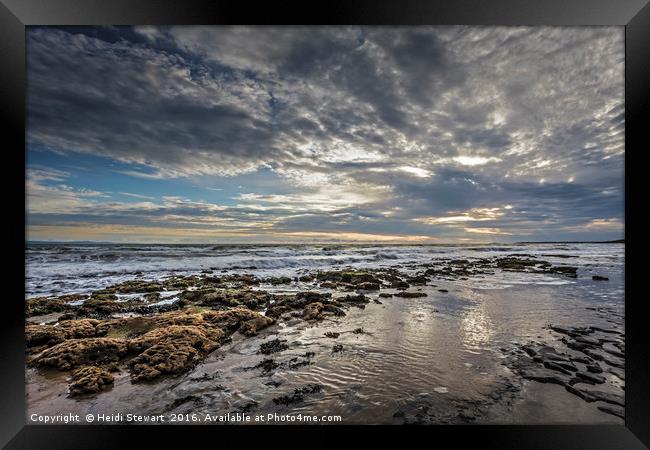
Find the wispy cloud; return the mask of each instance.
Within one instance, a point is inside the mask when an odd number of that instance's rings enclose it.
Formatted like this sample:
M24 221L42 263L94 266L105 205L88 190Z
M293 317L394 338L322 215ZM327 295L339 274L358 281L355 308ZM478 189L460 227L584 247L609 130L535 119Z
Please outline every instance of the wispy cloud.
M623 227L624 77L623 28L616 27L149 27L35 28L28 29L28 151L49 152L68 159L67 166L47 160L31 165L27 180L29 223L40 226L109 226L203 230L207 233L239 229L251 233L328 233L343 235L411 236L453 240L493 235L515 240L519 236L618 237ZM73 168L74 159L94 155L116 162L91 179ZM177 190L188 184L206 187L172 198ZM143 201L120 202L110 192ZM262 173L274 175L265 182Z

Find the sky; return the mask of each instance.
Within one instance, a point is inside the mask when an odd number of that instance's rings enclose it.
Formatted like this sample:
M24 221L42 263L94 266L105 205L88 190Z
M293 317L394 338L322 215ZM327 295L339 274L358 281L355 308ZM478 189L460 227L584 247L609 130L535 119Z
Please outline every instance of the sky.
M29 240L183 243L357 241L435 243L602 240L622 239L624 230L624 33L623 27L235 27L210 26L148 27L27 27L27 111L26 232Z

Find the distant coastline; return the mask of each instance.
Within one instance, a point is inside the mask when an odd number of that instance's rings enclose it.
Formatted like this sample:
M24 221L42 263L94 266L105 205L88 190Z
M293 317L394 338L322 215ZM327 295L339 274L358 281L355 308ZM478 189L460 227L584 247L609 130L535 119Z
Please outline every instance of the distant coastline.
M217 247L226 246L323 246L365 246L369 245L376 246L460 246L465 247L495 245L501 246L516 245L547 244L625 244L625 239L618 240L598 241L524 241L508 243L502 242L490 242L456 243L452 242L444 243L422 243L394 241L362 241L338 242L334 241L308 242L270 242L266 243L260 242L253 243L239 242L217 243L193 243L189 242L185 243L148 243L126 242L96 241L26 241L26 245L109 245L132 246L213 246Z

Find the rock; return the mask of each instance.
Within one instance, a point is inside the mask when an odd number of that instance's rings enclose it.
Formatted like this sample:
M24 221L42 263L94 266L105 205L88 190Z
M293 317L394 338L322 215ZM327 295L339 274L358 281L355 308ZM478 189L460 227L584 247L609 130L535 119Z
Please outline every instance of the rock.
M501 269L505 270L516 271L524 271L528 268L533 267L541 263L540 262L532 259L523 259L512 257L506 257L502 258L496 258L496 266Z
M344 311L340 308L334 305L330 304L325 304L323 307L323 311L326 312L330 313L336 316L344 316L346 315Z
M407 279L408 283L415 285L419 285L422 286L427 284L430 280L429 278L424 275L418 275L416 276L410 277Z
M331 297L331 293L323 293L307 291L302 291L304 292L299 292L295 294L295 299L299 301L296 305L304 305L315 302L326 303Z
M269 317L276 318L276 319L288 312L291 311L291 307L284 305L281 305L277 306L273 306L268 309L267 310L265 314Z
M353 334L363 334L364 332L363 328L358 328L354 330L353 329Z
M256 335L259 331L268 327L274 324L276 322L272 318L259 315L261 316L246 321L242 323L238 331L246 336L252 336Z
M550 325L549 328L554 331L558 333L569 335L573 334L571 328L563 326L557 325Z
M113 384L114 378L109 372L101 368L93 366L86 366L75 370L72 374L72 381L69 387L69 395L73 397L81 395L94 394L98 393L106 389Z
M558 366L559 370L555 370L540 366L537 362L527 357L522 358L521 357L509 361L509 364L513 370L525 379L536 381L543 383L552 383L561 385L565 385L569 383L570 377L566 375L571 373ZM544 363L550 363L550 361L544 361Z
M288 277L272 277L264 281L275 286L276 285L290 284L292 280Z
M43 297L30 299L25 301L25 311L26 317L38 316L58 312L64 312L70 308L66 301L61 298Z
M342 351L343 351L343 345L341 344L335 344L332 351L334 353L338 353Z
M57 327L49 325L39 325L27 324L25 330L25 340L27 348L42 346L50 347L63 342L66 338L65 332Z
M576 341L570 340L563 340L566 346L574 350L580 351L586 353L584 354L589 354L586 352L590 350L591 345L585 343L581 343Z
M590 326L589 328L593 331L598 331L604 333L615 334L619 334L620 336L621 332L620 331L613 329L607 329L595 326Z
M578 277L577 276L577 269L576 267L564 266L557 266L549 269L549 271L554 273L563 274L566 276L574 278Z
M528 355L532 357L536 355L537 353L537 351L530 345L526 345L521 348L528 354Z
M388 298L393 297L393 294L387 293L380 293L379 296L381 298Z
M443 293L447 293L450 292L446 289L438 289L439 292Z
M408 298L414 298L427 297L427 294L423 292L409 292L404 291L393 294L395 297Z
M625 358L625 357L624 353L615 349L610 348L606 347L603 347L603 351L604 351L609 354L619 358Z
M200 314L204 322L208 322L222 329L235 332L242 324L251 320L260 318L261 317L266 317L257 312L244 307L240 307L222 311L206 311Z
M539 355L548 360L551 360L555 362L564 362L569 363L570 361L569 357L566 355L558 353L556 349L552 347L544 345L538 348Z
M599 405L597 408L602 411L606 413L614 415L624 420L625 418L625 412L623 408L622 407L607 405Z
M67 339L76 338L84 338L97 336L97 325L101 322L91 319L83 319L79 320L66 320L58 322L56 326L50 325L40 325L28 324L25 331L26 347L42 346L44 345L49 347L62 342Z
M625 369L625 365L624 360L623 360L616 358L611 358L607 356L604 355L601 360L610 366L622 369Z
M369 291L378 290L380 289L380 284L378 283L369 282L365 282L363 283L357 284L356 287L359 290L365 290Z
M160 291L164 290L162 284L158 282L141 280L131 280L112 286L108 288L96 291L93 293L93 297L98 296L107 295L109 296L116 293L126 294L127 293L143 293ZM116 298L105 297L113 300Z
M364 271L335 271L321 272L316 275L316 278L320 281L329 281L347 283L357 285L363 283L373 283L380 284L380 281L371 273Z
M558 371L567 375L571 375L571 372L558 364L558 363L550 361L544 361L543 363L544 367L548 368L549 369Z
M620 380L625 381L625 375L624 371L621 370L616 368L610 367L608 371L610 373L614 375L620 379Z
M600 343L598 339L592 337L586 336L575 336L575 341L595 347L601 346L600 345Z
M126 355L128 350L126 341L122 339L104 338L85 338L83 339L69 339L46 350L32 360L30 364L38 366L53 367L59 370L69 370L84 365L99 365L118 361Z
M587 370L592 373L602 373L603 371L601 367L597 364L590 364L586 365Z
M389 286L390 288L397 289L407 289L411 286L410 285L408 282L401 280L395 280L397 281L393 281Z
M224 336L224 332L220 329L216 327L202 327L190 325L172 325L170 326L157 328L137 338L128 341L128 348L130 352L139 353L155 345L172 346L176 348L185 347L190 347L206 354L212 351L220 346L220 341Z
M593 277L592 275L592 280L597 281L607 281L610 279L607 277L598 275L594 275Z
M276 398L273 399L273 402L279 405L288 405L294 403L303 401L305 396L311 394L320 392L322 390L322 386L318 384L309 384L301 388L293 390L295 391L291 395L287 395Z
M270 354L280 352L285 350L289 348L287 344L286 345L286 340L281 340L276 338L276 339L266 342L265 342L260 345L260 353L265 354Z
M581 351L593 359L599 361L601 361L605 358L601 354L591 349L587 346L583 344L583 347Z
M313 302L315 303L310 303L304 308L302 316L304 320L321 320L323 317L322 312L324 307L322 303L318 302Z
M361 294L357 294L359 295L347 295L340 301L351 303L369 303L368 299L365 295Z
M587 365L589 365L594 362L593 361L591 358L579 356L572 356L571 359L571 361L584 364Z
M144 303L139 300L130 300L123 302L116 302L116 296L110 294L103 294L86 299L83 304L74 308L78 316L89 317L105 317L118 312L142 305Z
M263 359L262 361L252 368L261 369L263 374L268 374L280 366L280 364L276 362L272 359Z
M624 400L623 396L591 388L582 390L587 394L594 400L590 401L601 401L623 407L625 406Z
M337 338L340 336L340 333L336 332L327 331L329 332L325 332L324 335L325 337L332 338L336 339Z
M289 360L288 364L288 368L291 369L295 369L308 365L312 364L311 363L308 359L303 360L299 360L299 358L295 357Z
M553 363L567 370L576 372L579 369L571 362L569 362L561 360L555 360L557 361L553 361Z
M589 372L577 372L576 375L577 377L590 382L594 384L601 384L605 382L607 380L603 377Z
M132 382L149 381L164 375L176 375L188 371L198 363L202 358L200 351L193 347L185 344L184 342L174 342L173 340L163 343L155 344L144 351L129 362Z
M569 392L579 397L588 402L593 402L594 400L592 396L591 396L587 393L576 388L571 385L565 385L565 389Z

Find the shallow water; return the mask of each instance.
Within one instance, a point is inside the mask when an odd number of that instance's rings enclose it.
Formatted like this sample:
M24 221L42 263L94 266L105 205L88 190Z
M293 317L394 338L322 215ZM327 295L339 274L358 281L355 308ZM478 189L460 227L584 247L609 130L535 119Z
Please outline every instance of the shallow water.
M28 254L28 293L32 295L86 291L135 277L128 271L143 270L147 279L167 276L170 272L195 273L206 268L234 266L249 260L258 267L276 264L273 268L245 270L256 275L281 274L295 275L299 270L331 267L343 259L346 265L366 267L402 265L401 270L409 270L408 265L432 261L439 258L468 259L516 253L536 255L549 262L579 267L577 280L556 275L503 272L472 277L466 280L433 280L434 286L412 287L428 294L422 298L380 298L381 304L371 302L363 309L351 307L345 317L328 318L313 325L299 320L269 328L253 339L234 335L233 342L218 349L190 373L153 384L132 385L126 372L119 375L112 389L93 398L78 400L67 399L65 383L49 383L50 378L61 379L65 375L28 370L28 412L47 413L72 412L134 412L155 414L177 412L222 414L245 410L253 414L279 413L288 414L340 415L344 423L399 423L408 422L446 423L623 423L620 419L598 410L595 403L587 403L565 391L562 387L521 380L502 364L505 351L530 340L555 343L560 337L546 328L548 324L622 326L624 246L619 244L552 244L490 247L345 247L323 257L321 247L273 247L215 250L208 247L103 248L34 248ZM311 383L320 384L323 389L290 406L276 405L272 400ZM278 337L287 341L289 350L267 356L258 353L260 343ZM268 358L281 365L268 374L253 366ZM288 287L259 286L266 291L303 290L306 285L297 282ZM606 307L621 314L616 317L591 308ZM592 274L607 275L608 282L591 281ZM311 363L293 369L291 358ZM341 333L338 339L323 337L328 330ZM612 374L606 384L621 383ZM341 352L332 352L335 344L344 346ZM121 256L107 262L106 254ZM574 255L569 258L540 255ZM93 276L77 280L81 273ZM305 352L314 352L314 357L305 357ZM363 333L351 332L362 327Z
M154 245L113 244L65 244L45 243L28 245L26 251L26 294L28 298L43 295L56 295L100 289L124 281L137 278L157 279L175 275L189 275L212 269L221 273L250 273L260 276L293 276L300 271L327 269L345 266L360 267L380 267L405 266L445 259L475 259L512 254L528 254L537 256L552 263L580 266L583 272L603 270L617 277L622 276L624 261L624 244L538 244L459 246L440 245L420 246L372 246L350 245L328 246L316 245L274 246L254 245ZM528 274L498 273L491 277L481 279L479 283L469 280L468 285L480 288L503 287L516 284L571 284L571 280L540 276L530 278ZM622 279L617 279L617 284L622 287Z

